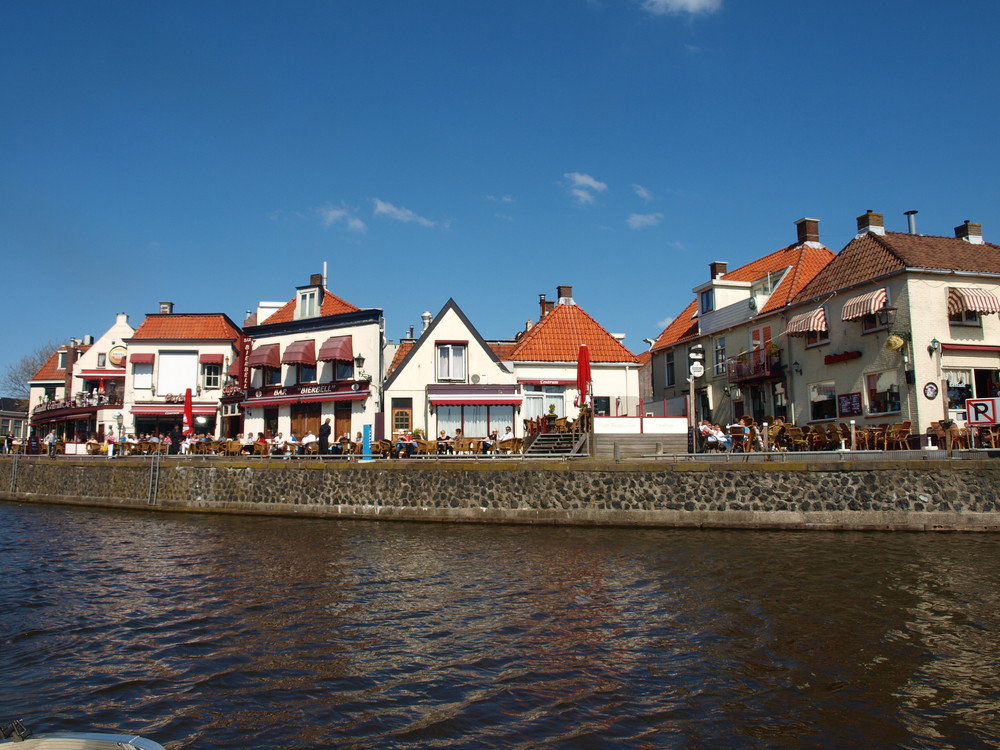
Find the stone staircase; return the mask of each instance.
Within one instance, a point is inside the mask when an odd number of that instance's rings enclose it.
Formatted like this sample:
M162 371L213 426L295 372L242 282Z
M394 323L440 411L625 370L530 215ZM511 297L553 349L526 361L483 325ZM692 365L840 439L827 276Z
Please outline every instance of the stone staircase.
M564 433L546 433L536 435L526 447L523 453L528 456L587 455L587 435L579 433L566 432Z

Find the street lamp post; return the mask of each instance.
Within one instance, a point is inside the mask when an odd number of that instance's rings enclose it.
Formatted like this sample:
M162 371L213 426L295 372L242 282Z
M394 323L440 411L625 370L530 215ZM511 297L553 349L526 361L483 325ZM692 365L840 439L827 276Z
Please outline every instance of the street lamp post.
M123 426L124 418L122 412L117 412L114 418L117 425L118 435L118 443L117 447L120 455L123 455Z
M688 404L689 433L691 437L692 453L698 453L698 438L695 419L695 383L698 377L704 376L705 368L701 361L704 357L702 344L695 344L689 351L690 364L688 381L689 385Z

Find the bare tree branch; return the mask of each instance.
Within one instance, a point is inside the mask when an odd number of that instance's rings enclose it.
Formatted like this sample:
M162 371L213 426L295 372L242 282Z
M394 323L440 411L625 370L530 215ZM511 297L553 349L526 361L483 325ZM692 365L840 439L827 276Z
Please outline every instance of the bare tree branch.
M41 368L61 345L50 341L7 367L0 379L0 394L15 398L28 399L30 390L28 382Z

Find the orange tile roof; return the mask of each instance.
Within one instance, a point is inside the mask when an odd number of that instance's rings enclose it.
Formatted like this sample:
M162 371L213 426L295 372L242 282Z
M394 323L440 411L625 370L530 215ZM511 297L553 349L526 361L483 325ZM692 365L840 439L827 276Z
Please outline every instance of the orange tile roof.
M837 256L825 246L806 243L787 246L722 275L723 280L750 282L756 281L773 272L789 269L759 312L765 314L783 308ZM697 312L697 300L693 300L684 310L658 337L652 349L659 349L698 335Z
M325 317L350 312L354 312L360 309L328 291L324 288L323 301L321 308L320 317ZM262 325L293 321L298 298L296 297L288 302L263 321Z
M416 340L401 341L389 366L386 373L386 378L392 375L416 344Z
M57 380L64 381L67 373L66 368L58 368L59 356L60 352L67 352L70 346L62 346L55 350L45 363L30 379L30 381L51 380ZM82 344L75 347L79 353L78 358L92 346Z
M975 244L956 238L888 232L883 236L868 232L852 240L827 267L796 295L795 302L802 302L831 294L907 268L961 271L975 273L1000 273L1000 246L990 243Z
M698 309L697 299L690 302L687 306L660 334L652 348L657 349L672 345L678 342L697 335L698 329L696 313Z
M173 313L171 314L149 314L131 337L131 340L205 340L238 339L240 330L222 313L206 314L193 314Z
M517 347L519 342L515 341L492 341L487 344L499 360L505 361L509 361L512 353Z
M552 362L577 362L580 344L587 344L592 362L637 362L636 357L619 341L576 304L558 304L533 327L523 334L510 354L510 361Z

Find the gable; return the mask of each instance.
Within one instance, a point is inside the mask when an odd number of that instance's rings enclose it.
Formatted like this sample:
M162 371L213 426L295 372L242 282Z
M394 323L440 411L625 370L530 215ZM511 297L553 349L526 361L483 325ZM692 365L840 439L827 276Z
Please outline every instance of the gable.
M576 362L581 344L587 344L592 363L637 363L636 356L577 304L558 304L535 325L524 334L510 354L510 360L517 362Z

